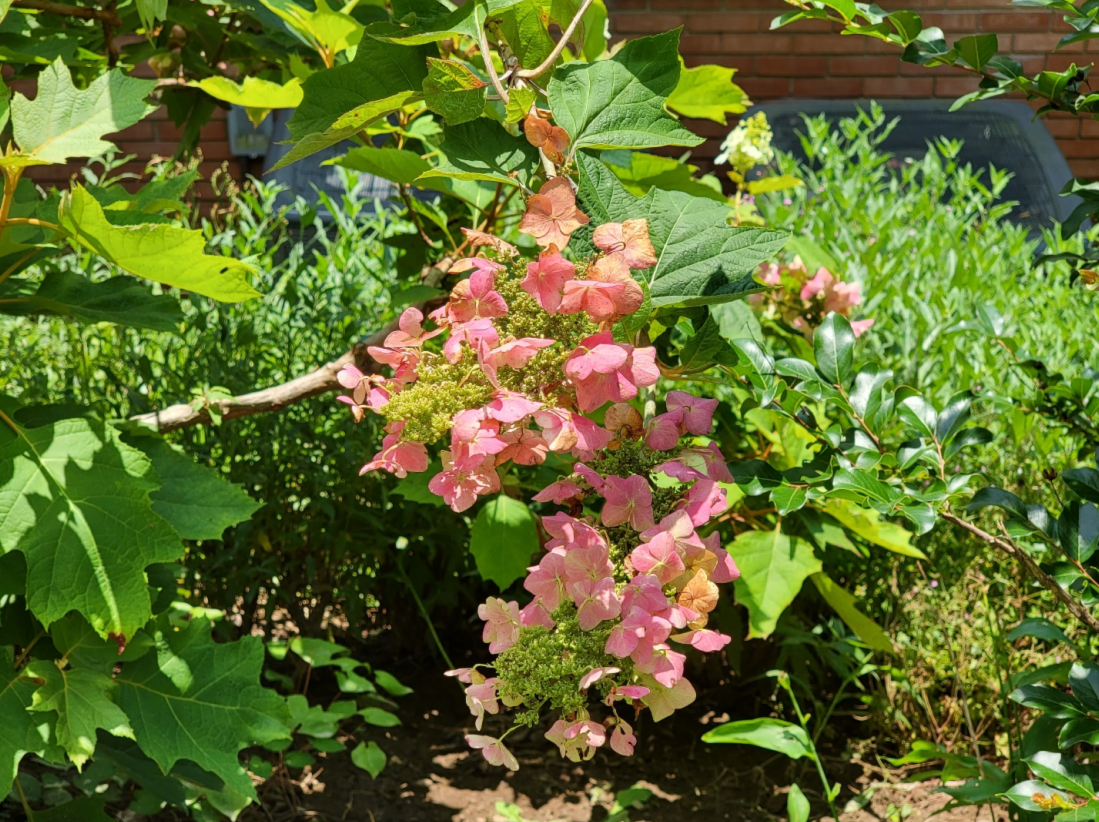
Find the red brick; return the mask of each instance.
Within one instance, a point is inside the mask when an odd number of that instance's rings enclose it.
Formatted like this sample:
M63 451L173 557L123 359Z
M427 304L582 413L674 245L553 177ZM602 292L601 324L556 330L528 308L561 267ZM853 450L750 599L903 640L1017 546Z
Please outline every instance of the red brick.
M1078 136L1089 137L1099 137L1099 127L1092 131L1085 129L1091 123L1088 121L1078 122L1074 120L1066 120L1060 121L1052 120L1048 120L1043 123L1051 135L1058 139L1073 139Z
M227 121L219 119L212 121L202 128L200 134L202 140L228 140L228 132Z
M1052 71L1064 71L1074 64L1078 67L1090 65L1094 62L1092 59L1079 55L1049 54L1045 59L1044 69Z
M617 12L629 10L647 9L647 2L644 0L606 0L606 4L607 8L610 13L609 18L613 29L618 15Z
M761 16L756 13L700 13L688 15L688 28L692 33L739 32L755 32L760 30ZM767 30L769 22L762 29Z
M1093 140L1075 139L1077 140L1068 140L1061 143L1061 149L1067 159L1099 160L1099 139Z
M755 69L757 74L762 77L792 77L796 76L809 77L823 77L827 72L827 59L823 57L795 56L758 56L756 60Z
M1051 27L1052 15L1048 12L1024 10L1005 12L985 12L981 14L981 30L988 32L1038 32L1049 31Z
M910 9L941 9L945 7L945 0L908 0L903 4L903 8Z
M979 80L975 77L963 76L959 77L943 77L935 78L934 93L935 97L952 98L960 97L977 89Z
M1099 121L1091 119L1081 119L1079 124L1080 128L1080 136L1087 138L1099 138ZM1045 123L1055 137L1076 136L1063 133L1058 133L1051 127L1055 125L1059 126L1068 124L1056 123L1051 121Z
M946 0L946 8L973 9L991 9L1003 11L1005 3L1000 0Z
M789 95L790 81L785 78L754 78L737 76L737 83L753 100L759 101L783 98Z
M139 141L146 140L155 140L154 124L147 121L142 121L128 128L112 137L108 137L111 141L116 142L120 140Z
M843 35L837 35L829 33L821 34L795 34L794 39L794 53L801 54L861 54L865 52L866 38L861 36Z
M792 36L770 32L763 32L755 34L722 34L722 50L732 57L742 54L772 54L789 53L792 48Z
M904 75L921 77L930 76L956 76L963 70L953 66L944 65L936 66L923 66L902 61L898 58L899 66L899 74Z
M840 98L855 98L863 96L861 78L794 78L793 83L792 95L797 97L827 99Z
M918 97L930 97L932 93L934 80L930 78L893 77L895 78L868 78L864 80L863 92L866 97L886 99L891 98Z
M641 34L660 33L674 29L684 24L684 19L681 15L665 14L643 13L641 14L625 14L618 16L615 27L616 31L624 33Z
M1012 50L1021 53L1052 53L1061 39L1061 35L1053 32L1044 33L1037 33L1015 34L1012 40ZM1075 43L1060 49L1059 52L1077 53L1083 51L1083 43ZM1001 47L1007 44L1001 42Z
M895 44L880 40L876 38L866 37L866 52L872 54L893 54L898 56L902 53L902 49Z
M690 0L689 4L675 0L650 0L650 5L652 9L661 11L668 10L683 11L685 6L692 11L698 10L701 11L719 11L723 8L722 0Z
M784 31L795 33L804 33L824 35L837 35L842 29L841 25L825 20L808 18L800 20L782 27Z
M898 73L900 61L898 56L878 55L862 55L864 56L832 57L829 62L829 74L843 76L866 76L870 75L889 76L894 76Z
M957 11L949 11L945 12L927 12L920 15L924 27L939 27L945 32L970 34L977 30L979 23L979 18L977 14Z
M1074 176L1093 179L1099 177L1099 160L1089 159L1085 160L1077 159L1071 159L1069 162L1070 170ZM1063 148L1066 144L1061 144Z
M713 53L721 51L721 35L717 34L707 34L703 35L691 34L685 34L681 37L680 46L680 52L685 55L690 54Z

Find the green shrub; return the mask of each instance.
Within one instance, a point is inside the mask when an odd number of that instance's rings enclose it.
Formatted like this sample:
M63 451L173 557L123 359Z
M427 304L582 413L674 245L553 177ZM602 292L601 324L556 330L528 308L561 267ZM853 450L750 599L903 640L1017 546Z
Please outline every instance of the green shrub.
M217 213L199 221L212 249L252 263L258 270L263 303L222 304L194 295L183 301L182 333L156 333L100 324L76 326L57 319L17 320L22 333L13 334L12 369L0 379L0 388L26 402L85 403L107 417L125 417L226 392L235 395L290 380L342 355L353 342L379 329L394 316L401 239L413 231L411 225L373 203L350 196L322 202L333 216L327 225L308 204L299 200L300 228L286 222L287 207L275 208L278 187L255 181L242 190L230 184L218 189L225 203ZM273 618L290 619L304 635L314 635L335 616L334 627L362 626L382 607L388 612L387 623L420 635L425 627L407 593L408 578L429 608L445 610L459 604L459 575L466 573L466 524L450 511L391 495L395 482L389 475L357 475L382 437L373 418L358 428L330 394L269 413L181 430L170 436L192 455L242 486L264 506L247 522L226 532L224 541L192 543L186 556L187 581L203 605L233 612L243 634ZM87 269L93 278L107 276L106 267L85 255L70 254L49 264Z

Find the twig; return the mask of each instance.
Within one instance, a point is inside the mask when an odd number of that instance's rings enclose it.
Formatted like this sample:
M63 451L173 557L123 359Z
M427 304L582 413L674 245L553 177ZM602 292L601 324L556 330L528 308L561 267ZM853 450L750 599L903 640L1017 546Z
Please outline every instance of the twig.
M482 23L478 28L479 46L483 61L493 86L502 101L506 106L509 102L509 96L496 71L489 48L485 29Z
M584 0L574 17L551 53L539 66L533 69L519 70L515 75L520 78L534 78L538 77L550 68L559 56L584 15L594 0Z
M381 345L387 335L398 327L395 319L385 327L355 345L340 358L304 375L279 385L231 398L210 401L209 405L216 407L222 419L233 419L258 413L279 411L288 406L312 397L339 389L337 375L344 365L354 364L365 372L377 373L381 366L367 352L368 347ZM163 433L210 422L211 418L206 407L196 409L189 403L181 403L159 410L130 417L131 421ZM428 269L422 280L427 285L438 286L454 261L445 258ZM420 304L421 310L430 304Z
M1099 621L1084 605L1074 598L1052 577L1043 570L1027 552L1010 540L992 535L975 525L948 511L942 513L944 519L960 527L987 544L999 550L1022 564L1027 573L1053 594L1070 612L1078 620L1084 624L1093 632L1099 632Z
M14 0L12 5L17 8L31 9L59 15L91 20L99 20L115 28L120 28L122 24L120 17L114 9L100 9L53 2L49 0Z

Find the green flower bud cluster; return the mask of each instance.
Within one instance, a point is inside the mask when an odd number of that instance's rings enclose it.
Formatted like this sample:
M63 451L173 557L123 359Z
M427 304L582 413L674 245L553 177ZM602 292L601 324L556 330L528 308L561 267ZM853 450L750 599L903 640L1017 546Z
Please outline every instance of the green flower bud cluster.
M557 340L556 345L541 351L521 370L501 368L498 377L502 387L526 394L531 397L553 402L552 389L562 382L564 365L569 355L583 339L595 333L597 329L584 312L576 314L549 314L519 285L526 274L527 261L522 259L510 264L508 269L497 276L495 288L508 304L510 313L494 321L502 339L530 337Z
M417 368L418 380L392 396L381 412L389 421L404 421L406 425L402 432L402 439L430 444L448 437L454 415L466 409L481 407L491 399L494 389L484 376L475 359L468 355L457 365L451 365L438 355L425 352L425 356Z
M559 711L562 716L567 717L587 708L590 693L579 689L579 681L594 668L609 666L624 668L623 673L602 679L591 687L605 697L616 680L623 684L630 680L632 665L630 659L620 660L605 653L604 649L612 624L603 623L589 632L580 629L573 603L565 599L552 616L557 625L553 630L537 627L523 629L516 644L499 655L494 663L499 683L499 693L506 702L522 698L522 707L515 717L515 724L529 726L538 724L541 710Z

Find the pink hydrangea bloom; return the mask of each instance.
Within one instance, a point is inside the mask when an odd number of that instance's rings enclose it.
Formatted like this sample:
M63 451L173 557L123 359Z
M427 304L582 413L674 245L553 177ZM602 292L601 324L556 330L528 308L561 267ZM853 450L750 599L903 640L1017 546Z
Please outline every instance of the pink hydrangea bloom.
M687 465L682 461L683 457L683 452L681 452L678 459L659 464L653 468L654 472L661 473L685 483L698 479L706 478L705 474Z
M633 566L639 573L653 575L663 584L667 584L682 574L685 569L683 559L676 550L674 541L661 540L652 542L643 543L634 549L630 556Z
M495 420L505 423L516 423L531 415L543 405L530 399L523 394L505 390L495 392L492 399L484 408L485 414Z
M661 643L654 646L652 654L642 662L637 662L636 670L640 672L650 674L656 682L667 688L671 688L683 678L686 656L673 650L665 644Z
M620 668L612 666L595 667L581 678L578 690L585 690L603 678L620 672Z
M517 771L519 767L518 762L514 756L503 744L500 740L492 737L480 735L466 735L466 741L472 749L480 749L486 761L493 765L506 767L512 771Z
M695 527L700 527L711 519L727 510L728 506L725 490L716 483L710 480L698 480L693 484L686 497L684 510L686 511Z
M592 336L582 341L579 348L573 351L565 365L565 371L576 387L577 403L583 412L593 411L607 402L620 402L636 397L638 388L654 384L660 376L655 364L655 348L636 349L632 346L614 342L611 332L607 331Z
M575 265L562 257L560 253L543 251L537 260L528 264L526 276L520 286L549 314L556 314L562 302L562 287L575 276Z
M494 349L488 349L487 344L482 350L486 352L482 358L491 368L496 369L506 366L516 369L524 368L539 351L553 345L557 341L549 339L524 337L505 343Z
M602 475L581 462L574 463L574 473L578 475L583 479L598 493L602 493L605 485Z
M507 447L496 455L496 464L501 465L510 460L521 465L531 466L540 464L545 461L548 451L548 445L539 432L529 429L523 428L510 431L502 435L501 439L507 443Z
M719 651L731 641L731 637L709 629L701 629L690 632L691 634L671 637L677 641L689 644L698 650L705 653Z
M431 479L428 490L442 498L451 509L457 512L465 511L475 503L476 497L500 491L500 480L494 466L494 458L491 454L482 458L459 454L444 450L440 454L444 470Z
M637 475L624 478L611 475L606 478L604 492L606 501L601 513L602 524L608 528L628 523L637 532L653 527L654 523L652 507L652 491L645 477Z
M594 582L610 578L613 573L613 565L609 558L609 549L596 534L597 541L591 541L584 544L573 543L565 547L564 568L568 583L587 581Z
M650 709L654 721L658 722L670 716L674 711L685 707L693 702L696 697L695 690L688 680L680 678L671 689L661 685L655 680L650 677L642 679L650 689L650 693L640 699Z
M666 544L671 546L681 557L688 558L700 553L706 549L705 545L695 532L693 524L688 513L682 510L677 510L662 519L659 525L647 530L641 534L642 540L650 544Z
M528 568L528 575L524 581L523 587L538 598L547 610L551 612L557 609L564 596L567 582L567 575L564 562L565 554L564 550L557 548L544 555L538 565Z
M580 496L584 493L583 489L578 485L568 480L560 480L551 484L534 496L532 499L537 502L547 502L551 501L557 504L562 504L569 499Z
M456 455L459 451L470 458L497 454L508 448L508 443L499 437L500 423L487 417L484 409L471 409L459 413L454 417L451 432L452 450Z
M461 361L463 344L477 351L481 351L486 346L490 349L496 346L499 341L499 335L491 319L485 318L451 326L451 332L443 346L443 354L447 361L453 365Z
M449 314L453 321L463 323L473 320L503 316L508 313L508 307L502 296L494 288L494 276L491 270L478 268L468 280L460 281L453 290L449 307Z
M668 607L668 600L663 591L662 585L657 577L645 574L639 574L629 581L621 593L622 607L623 613L631 613L636 608L650 614L659 613Z
M719 404L718 399L707 399L699 398L685 392L672 390L668 392L666 400L669 413L678 410L683 410L682 425L685 433L697 435L705 435L711 432L713 425L713 416Z
M519 610L517 601L506 602L499 598L489 597L486 602L478 607L478 616L486 622L483 632L483 641L489 644L489 651L494 654L499 654L511 647L518 639L520 627Z
M379 469L387 471L402 479L410 472L421 472L426 470L431 460L423 443L400 441L398 433L391 433L383 439L382 450L369 462L360 469L360 475Z
M592 241L596 247L609 254L619 256L629 268L642 270L653 267L658 261L649 236L647 219L631 219L620 223L606 223L594 229Z
M496 678L490 678L479 684L471 684L465 689L466 703L475 719L475 726L477 730L481 730L485 713L494 714L499 713L499 706L496 689Z
M538 626L546 628L548 630L553 628L555 624L549 611L545 606L541 599L537 598L532 601L520 611L520 622L522 627L529 628Z
M581 630L589 631L596 627L600 622L618 617L620 613L620 602L615 593L615 584L613 578L606 578L595 582L586 579L569 584L568 591L578 609L577 613L578 623Z
M860 336L872 327L875 321L874 319L865 319L851 322L852 331L857 339Z
M693 446L683 449L676 459L686 464L698 468L710 479L718 482L733 483L734 479L729 471L725 460L716 443L711 442L704 446Z
M623 756L632 756L637 741L631 726L624 720L619 719L612 732L610 739L610 747L617 753Z
M674 449L679 444L680 430L684 415L682 411L677 410L658 415L651 419L645 431L645 443L649 448L659 451L666 451Z
M434 331L425 331L422 327L423 315L421 311L415 307L408 307L402 314L398 322L399 328L388 335L384 342L385 347L394 349L411 347L418 348L426 341L442 333L444 329L438 329Z

